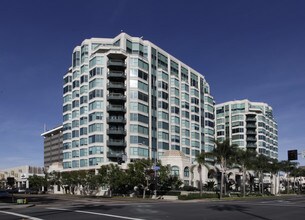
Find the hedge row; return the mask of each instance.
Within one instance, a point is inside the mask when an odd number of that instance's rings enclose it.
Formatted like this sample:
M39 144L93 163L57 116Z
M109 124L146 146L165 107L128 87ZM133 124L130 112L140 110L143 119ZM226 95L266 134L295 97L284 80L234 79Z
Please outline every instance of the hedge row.
M192 193L194 194L184 195L179 195L178 198L180 200L187 200L198 199L213 198L219 198L219 195L215 193L214 195L214 193L212 194L208 193L210 194L204 193L204 195L203 193L201 197L200 194L195 193L197 194Z

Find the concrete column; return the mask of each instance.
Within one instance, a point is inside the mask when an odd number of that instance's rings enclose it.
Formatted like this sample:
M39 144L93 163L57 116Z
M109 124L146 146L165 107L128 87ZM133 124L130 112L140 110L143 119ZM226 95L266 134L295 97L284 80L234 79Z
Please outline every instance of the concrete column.
M26 187L28 190L29 186L29 182L30 181L26 180Z

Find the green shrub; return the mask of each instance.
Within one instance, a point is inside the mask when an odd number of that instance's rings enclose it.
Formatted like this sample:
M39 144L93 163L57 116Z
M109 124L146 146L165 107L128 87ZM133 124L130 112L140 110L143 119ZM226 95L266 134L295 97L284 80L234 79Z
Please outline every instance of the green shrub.
M213 198L217 198L219 197L218 194L214 193L216 194L212 193L206 193L202 194L202 196L199 195L201 194L197 194L191 193L193 194L186 195L182 195L178 196L178 199L181 200L185 200L200 199Z

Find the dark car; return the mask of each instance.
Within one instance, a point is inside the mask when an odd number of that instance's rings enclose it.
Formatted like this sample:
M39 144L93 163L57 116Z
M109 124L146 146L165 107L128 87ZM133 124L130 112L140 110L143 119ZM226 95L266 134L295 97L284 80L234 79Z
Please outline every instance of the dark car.
M26 189L25 192L27 194L37 194L40 192L38 190L34 189Z
M12 196L5 190L0 190L0 198L8 198Z
M18 193L18 189L16 188L12 188L14 189L8 189L6 190L7 192L12 194L13 193Z

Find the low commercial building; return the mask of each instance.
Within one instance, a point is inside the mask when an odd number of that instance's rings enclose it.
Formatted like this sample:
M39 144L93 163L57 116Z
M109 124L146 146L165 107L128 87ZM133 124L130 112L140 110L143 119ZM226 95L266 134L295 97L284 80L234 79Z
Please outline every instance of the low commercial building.
M20 166L12 168L5 169L0 171L0 178L1 184L3 188L9 188L8 179L13 178L14 182L12 188L16 188L27 189L30 187L28 178L31 176L35 175L40 176L44 176L44 168L40 167L25 165L26 166Z

